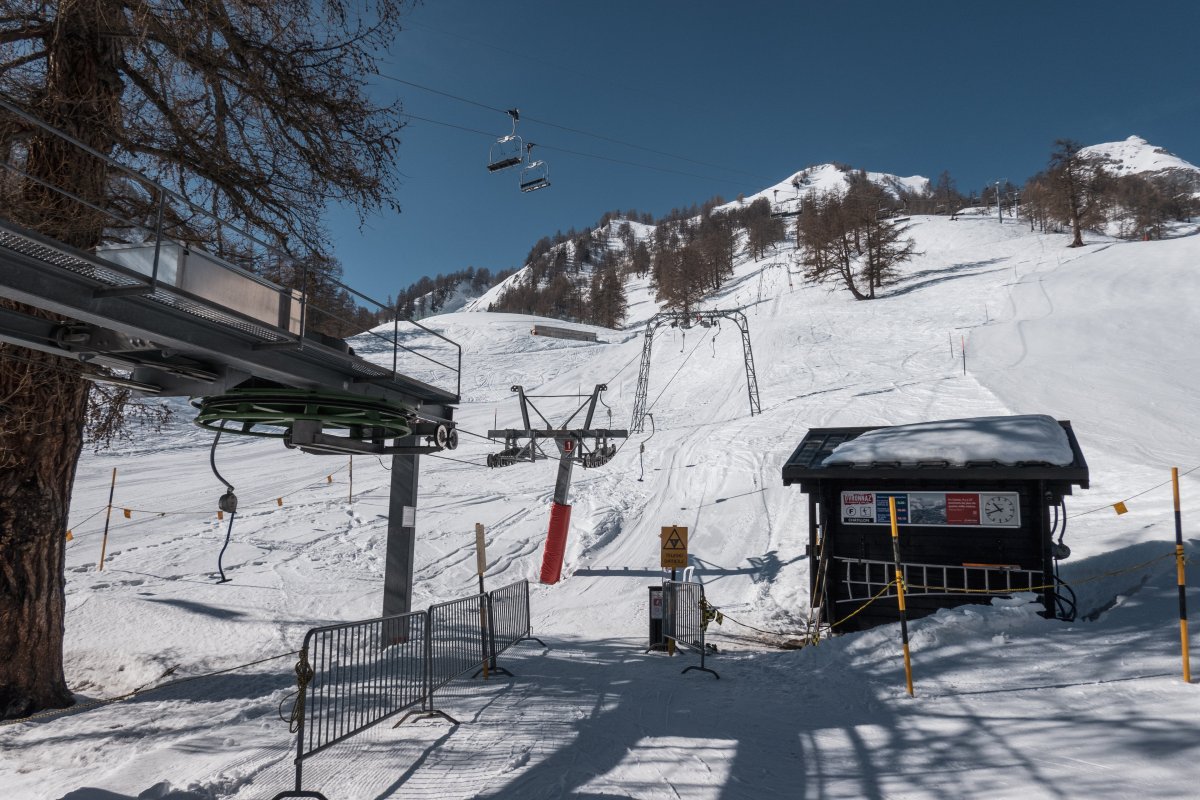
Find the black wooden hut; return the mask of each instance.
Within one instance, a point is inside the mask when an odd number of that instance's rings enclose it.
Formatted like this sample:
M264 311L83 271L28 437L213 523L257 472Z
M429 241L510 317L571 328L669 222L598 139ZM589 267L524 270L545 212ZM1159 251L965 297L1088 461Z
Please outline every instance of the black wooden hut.
M810 585L813 606L820 608L820 621L837 632L864 629L900 618L893 588L888 587L895 574L888 497L896 497L899 544L909 617L921 617L948 606L988 602L997 595L1030 590L1039 594L1047 615L1073 616L1073 595L1056 577L1056 561L1070 554L1061 539L1065 524L1064 498L1076 486L1088 488L1088 467L1069 422L1038 415L938 421L912 425L811 429L782 468L784 485L798 484L808 496Z

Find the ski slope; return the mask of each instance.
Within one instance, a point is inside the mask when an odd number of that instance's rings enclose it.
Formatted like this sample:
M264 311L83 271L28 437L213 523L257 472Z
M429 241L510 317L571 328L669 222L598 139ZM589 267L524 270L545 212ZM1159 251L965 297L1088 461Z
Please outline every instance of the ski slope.
M650 393L653 432L632 437L605 468L575 471L571 529L561 584L533 587L534 632L550 646L520 645L503 657L515 678L456 683L441 701L464 725L379 726L310 760L305 783L332 798L1060 798L1194 798L1200 777L1200 687L1181 682L1169 468L1200 465L1194 399L1200 391L1200 349L1196 345L1200 237L1132 243L1093 239L1085 249L1066 249L1068 239L982 218L913 217L918 252L897 284L869 303L789 275L789 244L761 262L745 261L709 308L744 307L750 327L764 413L750 417L740 341L735 328L668 330L656 338ZM289 652L312 626L380 613L389 475L375 458L354 459L352 497L347 459L300 454L271 441L225 437L217 448L217 465L242 499L224 566L231 583L213 582L226 524L213 516L222 487L208 468L210 436L189 424L183 409L165 431L83 459L77 475L67 556L67 678L84 702ZM779 480L782 464L809 427L889 424L1018 413L1071 419L1092 472L1091 489L1070 499L1064 577L1079 593L1079 622L1042 620L1024 597L946 611L911 624L915 698L905 695L897 631L887 626L792 650L807 614L806 498ZM482 457L500 447L470 434L518 424L514 383L537 395L585 393L605 382L612 427L628 427L645 322L657 309L648 286L630 285L630 325L590 343L530 337L531 316L461 312L424 321L463 346L462 445L447 458L422 458L415 606L474 592L474 523L487 526L489 588L538 575L556 466L551 460L487 471ZM263 798L289 787L294 741L276 712L295 686L289 657L79 713L0 728L0 798ZM730 617L711 637L723 652L709 662L722 678L679 671L696 657L645 655L646 586L658 581L658 529L670 524L689 525L692 562L710 600ZM1184 537L1194 558L1200 498L1199 471L1183 478ZM112 469L117 468L114 517L104 571L96 570ZM553 422L575 409L573 400L535 400ZM1128 497L1130 513L1117 517L1109 505Z

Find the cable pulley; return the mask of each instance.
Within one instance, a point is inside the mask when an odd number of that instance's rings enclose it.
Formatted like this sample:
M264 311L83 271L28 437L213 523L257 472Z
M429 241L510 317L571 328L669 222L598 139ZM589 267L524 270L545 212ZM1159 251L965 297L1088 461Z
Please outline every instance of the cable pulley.
M201 398L191 401L199 410L195 423L211 430L225 430L243 435L286 439L297 421L319 422L326 429L342 429L361 439L389 439L407 436L412 433L415 416L414 410L404 405L365 396L330 392L314 392L283 388L252 388L234 390L224 395ZM448 431L442 438L448 443Z

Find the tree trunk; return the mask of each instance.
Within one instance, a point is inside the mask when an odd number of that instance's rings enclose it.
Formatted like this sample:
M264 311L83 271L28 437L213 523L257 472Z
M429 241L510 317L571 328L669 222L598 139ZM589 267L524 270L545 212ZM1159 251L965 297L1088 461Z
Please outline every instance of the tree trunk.
M73 702L63 672L65 534L73 481L82 443L88 388L71 361L6 345L0 347L0 574L0 712L0 718L22 717L43 708L68 706ZM45 92L33 99L34 111L51 124L105 154L111 150L120 117L121 78L116 68L120 57L116 38L102 35L101 30L118 30L124 21L105 0L61 0L54 26L44 42L48 53ZM96 211L33 182L26 183L8 211L14 221L74 247L91 248L100 242L104 223ZM67 187L80 198L103 206L109 176L104 162L51 135L39 132L30 134L25 170L53 186ZM37 311L4 300L5 305L31 314Z
M75 468L82 445L82 422L87 400L87 383L64 367L69 363L57 357L3 345L0 349L0 396L4 406L0 437L0 654L0 719L21 717L43 708L64 707L73 703L63 672L65 532Z

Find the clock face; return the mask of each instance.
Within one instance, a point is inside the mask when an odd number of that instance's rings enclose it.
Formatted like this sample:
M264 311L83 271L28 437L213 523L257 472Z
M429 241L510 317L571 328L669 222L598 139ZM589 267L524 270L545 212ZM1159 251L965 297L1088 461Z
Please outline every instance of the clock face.
M1017 518L1017 506L1015 497L1008 495L985 495L981 498L984 524L1014 526L1019 524Z

